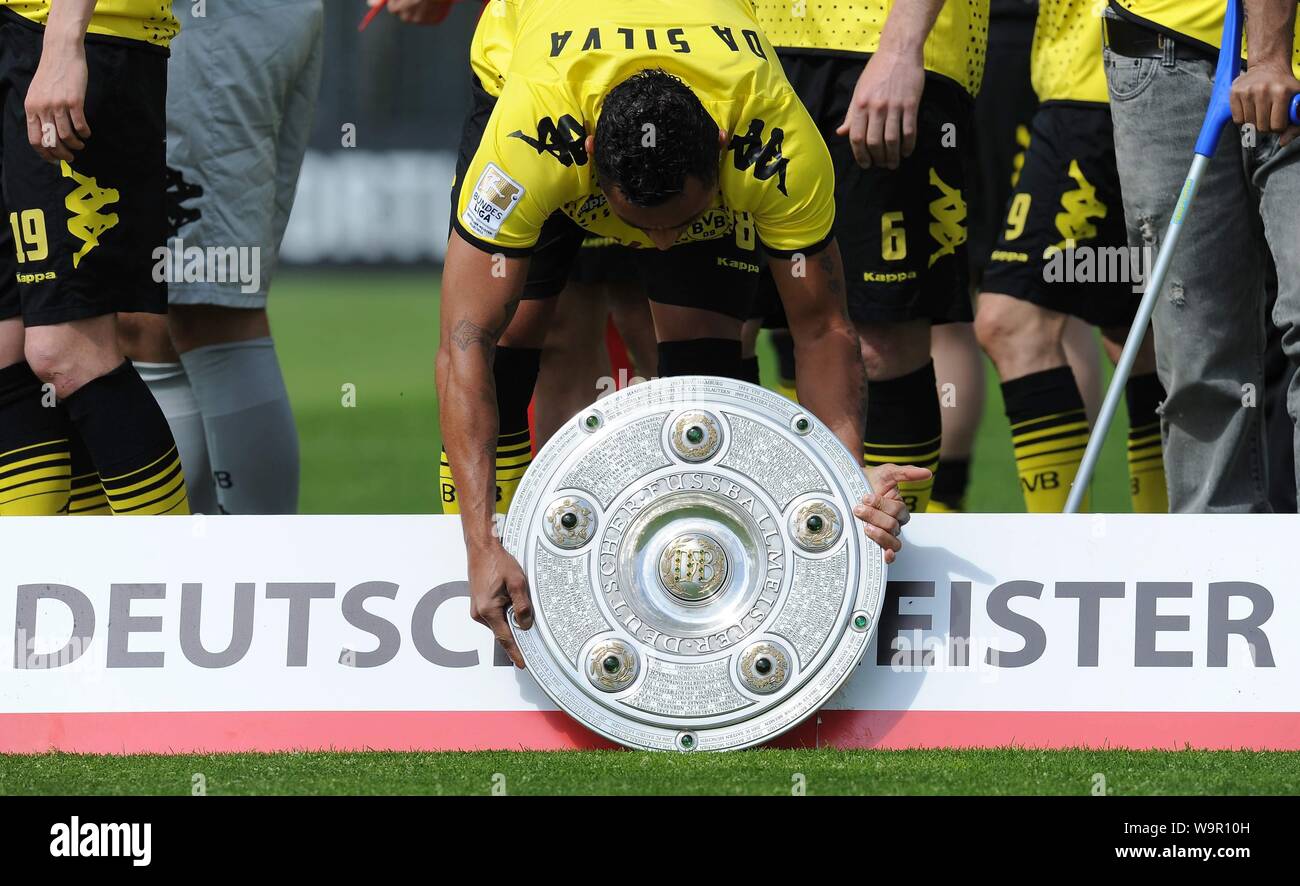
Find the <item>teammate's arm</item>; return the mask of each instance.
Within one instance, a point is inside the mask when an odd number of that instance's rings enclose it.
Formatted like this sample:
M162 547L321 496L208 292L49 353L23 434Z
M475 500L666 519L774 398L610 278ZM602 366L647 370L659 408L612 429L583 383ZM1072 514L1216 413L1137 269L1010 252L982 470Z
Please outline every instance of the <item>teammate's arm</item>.
M858 337L847 312L842 264L837 244L833 241L812 257L773 258L769 260L794 341L796 365L804 367L797 377L798 401L829 427L852 454L861 462L866 384ZM864 522L865 533L884 549L889 563L902 545L898 533L910 517L897 487L900 481L928 479L930 472L922 468L885 465L866 472L873 492L854 507L854 514Z
M453 0L388 0L386 7L389 13L396 16L404 23L422 25L437 25L447 18ZM370 8L378 5L384 0L367 0L367 4Z
M1234 122L1239 125L1251 124L1260 132L1284 133L1280 142L1287 145L1300 131L1289 123L1289 110L1292 99L1300 90L1300 81L1294 76L1292 63L1297 7L1295 0L1245 0L1249 68L1234 83L1231 94L1231 104Z
M838 135L848 134L856 161L865 168L876 166L897 169L903 157L910 156L916 144L918 111L925 84L924 45L946 0L909 0L894 3L882 31L878 47L860 76L844 121L837 130Z
M526 576L517 561L503 547L495 531L496 482L493 464L498 433L498 418L492 365L496 345L518 306L527 273L528 259L492 255L469 244L453 229L448 246L443 275L440 315L441 330L436 373L443 441L455 478L467 553L472 617L492 630L495 637L519 668L525 665L507 623L506 608L513 604L519 626L529 628L532 620Z
M73 161L73 151L84 148L84 141L91 133L84 111L88 75L84 42L96 0L52 0L44 33L41 57L26 96L25 107L29 143L47 162Z

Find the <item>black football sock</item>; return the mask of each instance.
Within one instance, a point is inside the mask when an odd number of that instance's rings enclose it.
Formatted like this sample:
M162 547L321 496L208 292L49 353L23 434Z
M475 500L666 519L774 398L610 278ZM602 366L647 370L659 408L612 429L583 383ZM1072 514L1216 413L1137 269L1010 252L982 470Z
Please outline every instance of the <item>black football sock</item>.
M130 362L126 360L116 369L87 383L63 401L73 425L84 443L113 513L117 515L183 515L189 513L184 476L177 448L166 419L148 387Z
M886 464L911 465L937 470L942 432L940 408L933 363L929 361L925 366L899 378L868 382L868 400L864 448L867 467ZM899 490L909 509L915 513L924 512L928 506L934 481L933 477L927 480L899 483Z
M660 377L667 377L691 375L705 375L744 380L744 373L741 346L739 339L702 338L696 339L660 342L658 346Z
M25 361L0 369L0 516L32 516L61 514L67 509L70 481L69 426L66 414L53 400L53 394L43 390L41 382Z

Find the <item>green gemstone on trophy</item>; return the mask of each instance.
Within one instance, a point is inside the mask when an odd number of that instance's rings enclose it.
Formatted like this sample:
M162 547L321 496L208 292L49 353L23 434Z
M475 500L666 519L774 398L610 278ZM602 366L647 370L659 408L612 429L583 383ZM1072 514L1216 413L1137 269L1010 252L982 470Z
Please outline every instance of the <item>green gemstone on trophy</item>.
M824 521L822 517L814 514L809 516L806 521L806 527L808 531L815 534L822 532L824 525Z
M767 675L772 669L772 663L770 658L766 657L759 657L755 663L754 667L756 672L761 675Z
M688 750L694 747L695 743L694 736L686 735L681 737L680 743L682 747Z
M796 429L801 432L804 432L808 430L810 426L808 419L800 417L796 422Z
M697 425L692 425L685 433L686 440L693 445L697 445L704 440L705 434L704 429Z
M868 618L864 615L857 615L854 620L854 625L859 629L864 629L868 623Z
M599 418L595 415L590 415L586 418L585 423L588 428L595 429L599 424Z
M610 655L603 659L602 665L605 671L610 674L614 674L620 669L621 663L618 657L613 655Z
M576 514L572 512L567 512L561 516L560 522L562 526L567 529L572 529L578 524L578 518Z

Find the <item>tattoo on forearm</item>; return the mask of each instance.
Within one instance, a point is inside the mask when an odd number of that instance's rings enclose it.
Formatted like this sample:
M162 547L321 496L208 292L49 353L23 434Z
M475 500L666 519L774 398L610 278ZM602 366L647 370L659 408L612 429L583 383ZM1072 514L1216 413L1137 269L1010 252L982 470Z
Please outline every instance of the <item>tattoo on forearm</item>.
M520 299L517 295L505 304L501 321L495 328L484 327L464 317L458 321L450 334L450 340L463 352L475 346L482 347L489 355L494 351L499 339L509 325L517 309Z
M450 336L451 341L463 352L468 351L471 347L478 346L489 352L495 348L500 332L479 325L467 319L462 319L455 326Z

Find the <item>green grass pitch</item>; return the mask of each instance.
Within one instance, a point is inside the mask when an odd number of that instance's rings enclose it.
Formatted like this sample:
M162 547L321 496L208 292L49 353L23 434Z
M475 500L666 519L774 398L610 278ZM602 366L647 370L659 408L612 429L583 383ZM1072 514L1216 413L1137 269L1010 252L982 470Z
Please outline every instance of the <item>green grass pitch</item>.
M317 753L104 757L61 754L0 757L0 794L189 794L198 774L210 794L489 794L495 789L511 794L788 794L800 788L808 794L1092 794L1100 783L1109 794L1243 794L1300 792L1300 754L1217 752L1040 751L1007 749L954 751L759 750L712 756L660 755L633 752ZM433 365L438 333L438 280L435 273L284 273L271 298L272 321L302 439L302 511L309 513L424 513L437 510L438 427ZM998 385L988 374L986 411L976 446L968 508L985 512L1023 511ZM1115 427L1093 490L1095 508L1112 512L1128 510L1122 427ZM768 348L760 354L768 378L775 365Z
M270 302L273 327L300 431L302 451L302 510L306 513L425 513L438 510L437 465L440 442L433 368L438 335L438 277L433 271L423 273L343 272L286 274L276 281ZM984 512L1018 512L1024 510L997 378L991 369L986 373L986 407L975 449L967 509ZM1122 409L1105 449L1093 487L1093 509L1113 513L1130 511L1125 458L1126 417ZM766 379L775 375L775 357L764 341L760 356ZM355 407L344 407L345 385L354 385Z
M689 755L623 751L570 752L318 753L103 757L58 754L29 757L0 757L0 794L190 794L197 783L209 794L428 794L485 795L503 791L508 794L585 795L659 794L732 795L848 794L1073 795L1214 795L1294 794L1300 791L1300 755L1287 753L982 750L952 751L763 750L713 755Z

